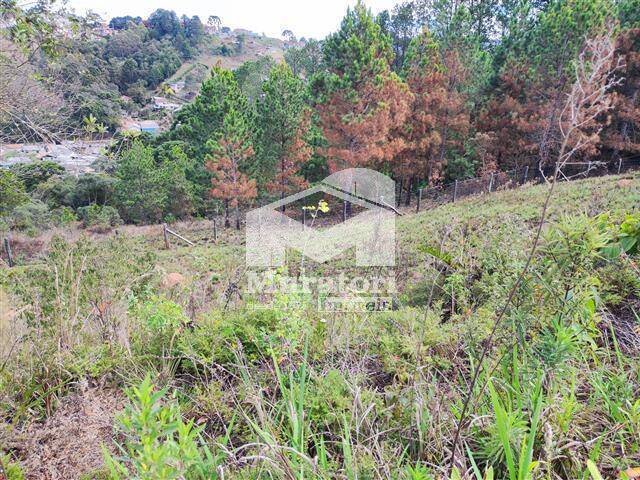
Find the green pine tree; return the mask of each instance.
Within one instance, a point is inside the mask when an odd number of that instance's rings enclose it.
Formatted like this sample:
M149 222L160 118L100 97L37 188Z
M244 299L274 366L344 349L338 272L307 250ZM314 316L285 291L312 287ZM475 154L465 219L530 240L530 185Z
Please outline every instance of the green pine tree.
M294 75L290 67L285 64L280 64L272 68L268 78L262 85L263 94L257 105L257 122L260 126L257 145L258 161L254 168L256 173L255 177L261 179L261 187L285 168L284 163L294 153L291 149L296 142L300 130L303 125L303 120L305 113L308 109L306 101L306 92L303 82Z
M222 130L224 118L232 110L236 112L243 117L243 121L248 125L253 126L254 120L254 114L246 98L239 86L233 72L218 67L214 67L209 78L203 83L199 94L192 103L185 106L177 113L171 130L159 139L160 143L171 141L180 142L182 150L193 163L189 173L189 178L194 184L194 195L198 198L205 198L210 185L211 176L206 169L205 158L209 152L207 145L208 141L217 137Z

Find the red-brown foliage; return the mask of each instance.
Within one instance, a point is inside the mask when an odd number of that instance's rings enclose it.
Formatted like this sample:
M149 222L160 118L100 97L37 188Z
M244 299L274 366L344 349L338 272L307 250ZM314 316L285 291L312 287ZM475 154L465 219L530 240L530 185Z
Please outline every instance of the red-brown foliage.
M353 89L340 89L330 94L328 100L317 107L322 129L329 145L324 151L328 158L329 167L331 171L352 167L369 167L379 165L383 162L393 159L403 146L403 140L398 137L392 138L390 133L404 123L408 110L410 95L407 86L391 75L386 79L367 78Z

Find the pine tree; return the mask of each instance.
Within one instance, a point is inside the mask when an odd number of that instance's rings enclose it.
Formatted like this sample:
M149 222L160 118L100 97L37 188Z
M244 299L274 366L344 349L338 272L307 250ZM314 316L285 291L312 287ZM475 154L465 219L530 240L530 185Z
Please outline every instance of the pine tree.
M250 125L253 121L253 114L246 98L242 93L234 76L233 72L215 66L211 71L210 77L203 83L199 94L192 103L185 106L177 112L171 130L165 135L159 139L160 142L179 141L185 154L194 162L194 170L191 174L191 179L198 187L195 194L200 197L204 197L206 189L210 186L210 177L205 168L205 159L209 152L207 143L211 138L215 138L222 129L225 117L232 109L242 116L245 123Z
M538 15L531 15L514 30L505 42L511 49L505 55L505 63L501 66L498 94L493 102L494 113L489 113L483 117L490 125L500 111L504 112L506 103L513 104L512 115L517 128L513 129L510 137L511 145L505 144L500 147L508 149L515 144L520 144L527 158L526 163L541 169L555 160L560 143L559 117L574 75L573 64L584 45L586 39L596 36L603 31L608 20L614 17L613 4L607 0L554 0ZM523 162L504 151L497 165L502 168ZM501 141L500 135L481 121L481 130L490 136L496 134L497 143ZM535 154L530 154L530 145L535 146Z
M321 127L329 146L325 151L330 169L334 171L348 167L380 165L390 160L401 150L402 142L400 138L390 138L390 132L404 122L408 109L409 92L407 86L389 68L393 58L390 38L382 32L371 13L360 1L353 9L349 9L339 31L329 36L324 44L323 53L328 72L322 78L316 79L315 86L320 95L318 110Z
M161 172L157 165L153 155L153 149L137 141L120 158L117 166L116 175L118 179L115 190L121 216L124 220L136 223L153 223L161 220L167 196Z
M477 123L479 131L475 138L476 143L483 152L483 173L487 173L497 170L507 170L526 166L535 167L538 160L538 145L535 140L535 133L543 129L542 121L543 112L539 104L530 98L529 92L532 87L531 82L526 73L528 65L510 60L499 78L499 86L497 92L479 114Z
M621 78L621 83L613 90L613 108L610 113L609 120L601 135L602 141L601 147L606 157L615 163L621 158L640 154L640 28L633 28L622 31L618 37L616 45L616 56L623 59L623 68L617 73Z
M428 184L434 183L443 177L447 152L462 149L462 140L469 127L469 115L464 95L459 91L468 74L457 59L455 50L443 50L441 43L435 40L429 32L425 31L411 42L407 54L407 58L403 72L412 94L411 108L406 122L398 132L404 141L404 148L392 164L394 173L407 188L407 203L414 181L424 181Z
M282 155L277 166L277 172L272 181L267 184L267 187L271 192L279 194L281 199L287 195L303 189L307 187L308 183L300 173L301 170L311 157L313 152L307 141L309 133L310 113L306 112L297 127L293 136L288 140ZM282 205L282 211L284 212L286 206Z
M259 178L270 178L266 185L271 192L280 194L280 198L284 198L288 193L306 186L304 178L299 175L300 170L311 156L312 152L306 141L309 128L310 117L306 101L306 93L302 81L293 75L291 68L285 64L279 64L272 69L267 80L262 85L263 94L257 105L257 118L260 126L258 152L259 160L257 168L262 173Z
M229 209L234 208L236 219L236 228L240 230L240 217L239 210L240 204L255 198L257 194L256 181L248 178L243 171L247 166L248 160L253 158L254 152L246 121L241 113L231 109L224 117L222 129L215 140L208 142L211 154L207 157L207 168L212 174L210 195L224 201L225 209L225 226L229 226Z

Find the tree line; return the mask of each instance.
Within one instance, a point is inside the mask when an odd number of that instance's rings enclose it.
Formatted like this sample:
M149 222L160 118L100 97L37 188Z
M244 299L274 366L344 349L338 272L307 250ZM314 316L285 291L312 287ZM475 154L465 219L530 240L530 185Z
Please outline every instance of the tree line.
M287 52L286 63L273 66L251 99L243 89L243 77L215 67L195 100L178 112L170 130L146 148L154 148L159 159L169 148L186 154L185 179L192 184L192 201L181 203L199 214L205 212L213 199L219 201L226 213L254 200L282 197L331 172L348 167L371 167L393 176L407 196L417 188L494 171L528 166L536 170L552 164L560 146L563 102L574 82L576 61L590 39L608 35L615 44L615 58L623 60L615 74L621 78L610 92L612 108L582 128L590 140L590 148L581 150L579 160L612 161L638 152L638 83L639 11L635 1L585 0L559 0L548 2L406 2L375 16L360 2L346 13L339 30L321 42L313 41Z
M581 148L576 161L614 161L640 152L638 93L640 85L640 10L638 0L592 0L433 2L414 0L374 16L362 2L348 10L338 30L321 41L312 40L286 51L284 63L253 61L233 72L214 66L196 98L177 112L170 129L158 137L120 138L112 145L114 187L110 200L125 221L139 223L224 212L227 224L243 207L288 195L336 170L349 167L372 167L393 177L405 198L418 188L496 171L529 166L534 172L554 163L560 150L566 113L563 109L576 80L576 66L581 55L589 69L589 41L605 38L612 48L617 81L609 83L607 109L580 126L579 138L588 140L588 148Z

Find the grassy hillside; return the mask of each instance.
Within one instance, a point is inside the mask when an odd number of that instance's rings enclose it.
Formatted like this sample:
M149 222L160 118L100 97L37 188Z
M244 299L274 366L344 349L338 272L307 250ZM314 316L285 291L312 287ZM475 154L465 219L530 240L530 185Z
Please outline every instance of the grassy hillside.
M212 67L218 65L223 68L234 70L247 61L256 60L261 57L268 56L279 62L284 59L284 42L278 39L260 36L245 36L242 52L236 52L237 35L230 35L229 37L221 38L214 36L207 36L205 44L201 48L201 53L194 59L183 63L176 73L167 82L185 81L186 86L184 91L178 95L182 97L191 92L198 92L201 83ZM219 53L220 49L225 44L230 51L230 55L223 55Z
M637 250L615 255L615 246L639 233L640 175L605 177L557 185L539 250L490 343L490 332L516 277L525 264L547 187L535 186L473 198L398 219L396 282L393 311L333 313L318 311L316 301L303 293L255 294L246 291L243 234L227 229L214 244L210 222L180 223L172 227L197 243L192 247L175 244L165 251L159 226L120 228L117 235L71 232L23 241L16 249L22 266L0 270L0 299L5 307L0 315L0 414L6 424L0 435L7 463L20 464L30 478L45 478L36 458L46 458L48 468L65 478L224 478L240 479L267 478L382 478L403 479L466 478L527 479L593 478L586 465L590 460L606 479L640 464L640 275ZM487 351L465 422L452 476L446 474L454 436L473 373L484 347ZM327 265L304 265L308 272L355 275L349 252ZM294 276L302 269L299 255L289 256L287 271ZM55 447L71 435L74 439L73 452ZM104 443L106 464L99 466Z

